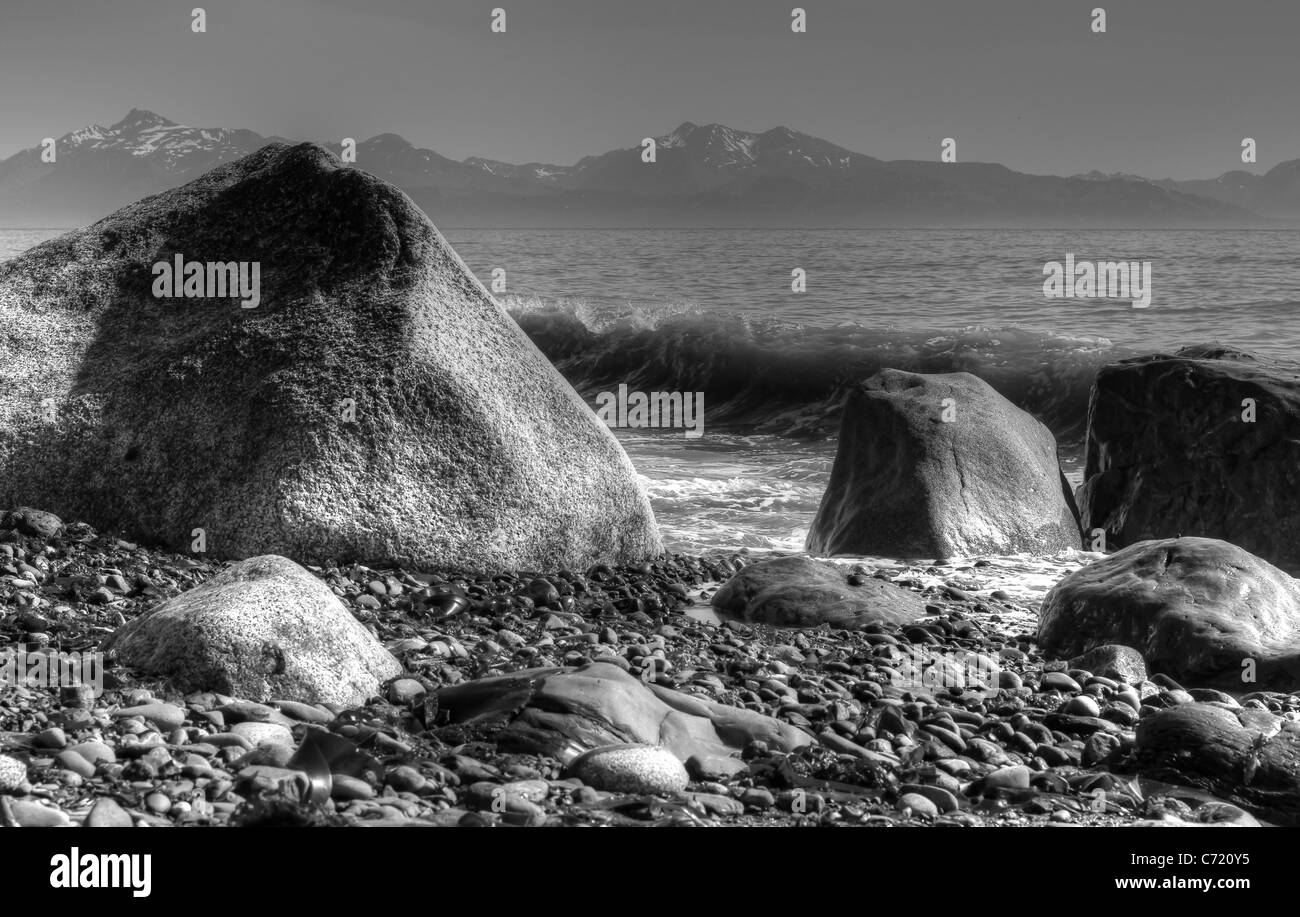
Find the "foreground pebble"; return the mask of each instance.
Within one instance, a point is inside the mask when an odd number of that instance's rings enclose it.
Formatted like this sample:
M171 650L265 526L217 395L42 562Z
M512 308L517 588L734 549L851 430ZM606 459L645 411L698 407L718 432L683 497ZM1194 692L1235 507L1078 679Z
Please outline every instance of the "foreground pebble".
M648 745L615 745L594 749L579 757L570 767L570 774L597 789L615 792L650 794L670 796L679 794L685 790L690 780L683 763L665 748Z

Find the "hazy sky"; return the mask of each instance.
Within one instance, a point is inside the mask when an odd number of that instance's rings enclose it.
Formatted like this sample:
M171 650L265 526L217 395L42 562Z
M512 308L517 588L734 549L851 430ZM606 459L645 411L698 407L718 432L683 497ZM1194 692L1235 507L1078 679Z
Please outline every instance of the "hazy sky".
M1259 171L1300 155L1300 2L1293 0L800 0L808 15L808 34L790 32L791 0L209 0L110 0L1 0L0 19L0 157L88 123L110 124L137 106L195 126L244 127L298 139L364 138L389 130L457 159L472 155L564 164L670 130L684 120L758 130L782 124L879 158L938 158L940 139L954 136L961 161L996 161L1027 172L1070 174L1091 169L1180 178L1209 177L1240 166L1241 137L1259 141ZM201 3L208 13L208 33L191 33L190 10ZM1090 32L1091 10L1106 8L1108 33ZM496 6L507 9L507 33L488 30Z

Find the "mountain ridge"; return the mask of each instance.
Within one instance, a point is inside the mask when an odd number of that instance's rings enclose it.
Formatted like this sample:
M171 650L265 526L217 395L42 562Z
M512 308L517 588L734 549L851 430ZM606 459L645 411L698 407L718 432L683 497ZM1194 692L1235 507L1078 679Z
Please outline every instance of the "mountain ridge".
M413 144L397 133L383 133L357 143L357 166L400 186L440 224L497 226L566 225L725 225L794 226L1032 224L1242 224L1300 212L1300 160L1280 164L1263 176L1236 171L1212 180L1175 181L1093 172L1067 178L1019 173L999 164L878 159L781 125L758 132L686 121L656 139L655 162L643 162L641 144L583 157L571 165L530 162L517 164L475 156L458 161ZM57 138L55 163L43 163L39 145L0 161L0 225L66 225L94 220L135 199L185 183L213 167L285 139L238 128L195 128L147 110L135 108L109 127L91 123ZM338 154L341 142L320 144Z

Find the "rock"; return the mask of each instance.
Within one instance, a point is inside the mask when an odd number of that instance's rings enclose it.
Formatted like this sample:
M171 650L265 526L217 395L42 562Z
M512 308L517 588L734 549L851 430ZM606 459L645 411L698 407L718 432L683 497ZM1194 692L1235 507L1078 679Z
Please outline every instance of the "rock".
M1241 688L1247 678L1254 677L1253 687L1290 691L1300 687L1300 583L1270 564L1227 542L1201 538L1178 538L1135 544L1064 577L1046 596L1039 615L1038 644L1048 656L1073 656L1106 644L1122 644L1140 651L1150 669L1202 687L1214 683Z
M1079 695L1068 700L1063 706L1061 712L1074 715L1088 717L1099 717L1101 711L1096 701L1092 698L1085 695Z
M837 452L829 483L808 535L807 550L818 555L863 554L892 557L941 557L1024 552L1042 554L1080 547L1081 540L1073 498L1058 465L1056 443L1050 431L1030 415L1014 406L984 381L968 373L924 375L887 368L851 391L844 409Z
M596 789L612 792L674 796L684 791L690 779L680 759L670 751L659 746L639 744L615 744L590 750L573 761L568 770L569 774Z
M178 188L155 194L0 265L0 392L0 506L29 502L103 529L129 533L186 552L200 527L211 555L233 559L273 553L320 565L338 560L465 570L544 569L645 559L663 551L648 499L618 441L471 273L417 206L397 188L311 144L272 143ZM180 260L260 266L259 302L213 296L183 300L156 296L154 265ZM49 404L59 422L48 423L38 404Z
M332 782L331 798L342 801L372 799L375 795L374 788L364 780L358 778L340 774L334 774Z
M65 731L58 727L52 727L37 734L33 739L33 744L35 748L56 750L64 748L67 744L67 737Z
M1292 826L1300 825L1300 724L1263 710L1226 707L1215 703L1195 702L1153 712L1139 721L1132 761L1142 773L1196 786L1256 813L1264 813L1266 820Z
M287 558L267 555L238 562L208 581L158 605L120 628L104 643L104 650L115 649L121 662L150 674L172 678L184 692L211 691L262 701L274 698L356 705L379 693L381 683L401 673L401 666L368 631L364 629L324 583Z
M84 779L91 779L95 774L97 767L75 751L71 750L62 750L55 757L55 762L60 768L77 774Z
M113 748L105 743L97 741L86 741L73 746L69 751L75 753L93 765L101 763L115 763L117 759Z
M413 678L401 678L392 682L388 687L388 696L391 703L401 706L407 706L418 701L427 694L427 690L423 684Z
M693 755L685 762L688 771L695 780L707 782L723 782L744 773L749 770L749 766L746 762L735 757L725 757L717 755Z
M924 599L907 589L875 578L867 579L863 586L849 586L845 571L832 564L799 554L751 563L725 583L712 597L712 605L720 615L748 622L785 627L814 627L826 623L835 628L854 629L875 623L908 623L927 614Z
M1145 661L1140 653L1131 647L1115 644L1101 645L1069 660L1070 667L1085 670L1103 677L1125 680L1128 684L1136 684L1148 679L1148 673Z
M939 786L916 784L906 784L900 787L900 791L904 794L904 799L908 796L919 796L927 799L939 814L955 811L960 808L960 802L952 791Z
M62 520L57 516L51 513L26 507L21 507L5 515L3 526L7 528L16 528L24 535L46 539L52 538L61 533L64 527Z
M1011 765L999 768L984 776L981 781L983 790L998 789L1029 789L1031 773L1028 767L1021 765Z
M23 799L15 799L10 804L14 817L20 827L67 827L72 824L66 813L57 808L45 805L35 800Z
M938 817L940 813L935 803L929 797L915 793L905 793L900 798L898 804L899 810L910 809L913 817L931 820Z
M291 731L282 725L273 723L255 722L248 721L235 724L230 730L232 734L240 736L248 740L251 745L255 747L264 743L285 746L293 748L295 744Z
M1225 540L1294 574L1300 573L1300 494L1294 469L1300 466L1300 367L1215 345L1197 345L1171 354L1154 354L1102 367L1094 382L1089 413L1084 482L1078 493L1085 531L1103 528L1110 548L1174 536L1202 536ZM1247 421L1245 399L1253 401L1253 414Z
M121 708L114 712L114 716L121 718L135 716L140 716L160 730L170 731L179 728L184 725L186 716L184 709L173 704L161 703L153 703L136 706Z
M88 814L84 823L84 827L109 827L126 828L133 827L133 819L116 801L109 797L99 797Z
M6 755L0 755L0 794L11 794L16 792L27 784L27 767L25 763L13 757Z
M544 754L570 761L583 751L614 744L662 745L684 762L695 755L727 757L756 741L764 741L774 750L787 752L814 743L809 733L754 711L718 703L656 685L648 686L613 663L593 662L576 669L542 668L486 677L436 691L439 713L445 712L452 723L491 730L499 749L512 752Z

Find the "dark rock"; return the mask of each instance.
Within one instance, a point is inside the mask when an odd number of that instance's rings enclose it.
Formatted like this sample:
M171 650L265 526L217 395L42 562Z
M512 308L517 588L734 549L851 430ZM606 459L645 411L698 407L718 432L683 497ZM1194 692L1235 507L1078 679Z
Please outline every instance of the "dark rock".
M447 713L451 722L488 731L502 749L572 758L583 751L602 746L622 744L662 745L684 762L696 755L726 757L757 740L785 752L814 743L810 734L757 712L705 700L653 684L648 686L613 664L595 661L575 670L555 668L525 670L507 675L492 676L437 691L438 709Z
M853 629L876 623L907 623L926 615L926 604L920 596L902 587L874 578L868 579L864 586L849 586L845 572L832 564L797 554L749 564L722 586L713 597L712 604L720 615L748 622L787 627L814 627L826 623L835 628Z
M466 569L549 569L604 560L630 563L663 550L647 497L618 441L479 283L419 208L397 188L311 144L273 143L180 187L153 195L0 265L0 389L11 396L0 402L0 505L29 504L187 552L199 527L211 555L236 559L272 552L319 564L341 559ZM176 260L260 266L260 300L245 308L240 297L155 297L155 266Z
M1198 787L1258 813L1267 813L1268 819L1289 825L1300 825L1300 724L1265 711L1197 702L1157 711L1142 719L1137 728L1133 762L1145 775Z
M4 526L16 528L23 534L44 539L52 538L61 533L64 527L62 520L52 513L26 507L21 507L5 515Z
M1151 670L1202 685L1208 682L1289 690L1300 687L1300 585L1287 574L1232 544L1211 539L1184 538L1138 543L1066 576L1046 596L1039 617L1038 642L1046 655L1073 656L1106 644L1122 644L1139 650Z
M845 406L832 476L808 536L807 550L820 555L863 554L897 557L934 557L1012 552L1053 553L1082 544L1072 496L1059 467L1055 439L1044 425L1006 400L984 381L967 373L924 375L891 369L882 371L851 391ZM943 421L947 399L955 415L951 422Z
M1300 572L1300 366L1265 360L1228 348L1200 344L1171 354L1150 355L1103 367L1096 376L1090 404L1084 482L1079 495L1085 532L1102 527L1112 548L1176 535L1212 537L1228 541L1292 573ZM1244 419L1246 398L1254 401L1254 421Z

